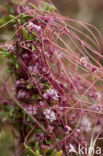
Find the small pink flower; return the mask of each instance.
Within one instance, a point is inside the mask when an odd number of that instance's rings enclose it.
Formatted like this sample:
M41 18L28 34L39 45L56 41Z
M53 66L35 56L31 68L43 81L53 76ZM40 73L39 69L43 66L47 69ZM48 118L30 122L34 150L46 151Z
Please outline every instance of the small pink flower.
M100 106L96 105L94 105L90 107L91 109L92 110L98 112L101 110Z
M101 93L97 92L96 93L96 97L97 101L100 101L102 97Z
M30 73L31 71L31 74L39 74L39 71L37 66L36 65L34 66L29 66L28 68Z
M18 99L22 99L26 97L27 93L27 92L23 90L19 90L17 96Z
M45 109L43 113L44 114L46 119L50 120L50 122L54 122L52 121L56 120L56 116L54 112L52 111L50 110L52 109Z
M65 127L68 134L71 130L72 130L70 126L66 125Z
M89 96L95 100L100 101L102 97L102 96L100 92L93 92L89 93Z
M23 58L25 59L29 58L29 55L27 54L23 54Z
M27 26L27 28L32 29L33 29L34 25L33 21L32 23L31 21Z
M14 50L14 46L12 45L7 44L6 43L5 48L7 48L7 49L10 53Z
M82 118L81 125L81 129L86 132L89 132L90 131L92 127L91 128L91 123L88 117L87 118L86 116Z
M31 115L36 115L37 113L37 108L35 106L31 105L28 105L30 106L26 108L27 112Z
M20 78L22 79L16 81L16 85L23 85L25 83L24 79Z
M27 26L27 28L32 29L36 30L34 31L40 32L41 28L41 26L37 25L32 22L30 22Z
M75 136L80 136L81 135L81 131L78 127L78 129L76 129L75 134Z
M55 53L58 58L62 58L62 53L58 52L60 51L55 51Z
M80 60L80 64L84 66L85 67L87 67L88 63L89 60L87 56L85 57L81 57Z
M47 51L43 52L45 53L45 56L49 58L50 56L50 55Z
M48 89L46 93L43 94L43 96L45 99L49 99L58 101L59 96L56 90L54 89Z
M40 32L41 28L41 26L35 24L34 27L35 31Z

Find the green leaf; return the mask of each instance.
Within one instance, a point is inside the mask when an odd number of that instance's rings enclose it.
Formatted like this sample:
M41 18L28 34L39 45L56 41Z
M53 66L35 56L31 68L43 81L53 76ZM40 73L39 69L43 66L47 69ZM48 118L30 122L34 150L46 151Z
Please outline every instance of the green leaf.
M23 24L29 20L31 18L33 18L33 16L23 14L22 12L19 16L19 17L18 21L22 23Z
M61 140L59 139L58 137L56 140L57 142Z
M13 15L9 15L10 19L15 19L10 22L12 23L17 23L17 20L15 16Z
M7 121L8 117L9 116L5 116L2 120L3 122L6 121Z
M57 156L62 156L63 152L62 150L58 152L57 151Z
M32 89L32 85L28 85L26 88L29 90Z
M48 11L49 12L54 12L56 10L55 6L50 4L47 2L43 2L43 6L44 10Z
M16 69L20 68L19 67L19 65L17 61L15 64Z
M52 8L51 7L50 12L54 12L56 10Z
M32 51L36 50L35 49L34 45L32 43L31 46Z
M9 15L10 18L13 19L16 17L13 15Z
M40 41L39 40L36 36L35 39L36 41Z
M51 145L51 141L47 140L46 139L46 144L47 144Z
M5 72L11 73L11 69L9 67L5 69L7 71Z
M24 28L22 28L22 32L23 36L27 41L28 38L28 31Z
M53 151L50 156L55 156L56 154L56 150L53 150Z
M11 55L9 51L5 48L1 48L0 55L2 55L4 57L8 57L8 59Z
M37 8L34 4L30 3L28 3L28 5L35 9L37 9Z
M36 150L36 156L40 156L40 154L38 150Z
M35 34L33 33L34 34L29 34L29 38L27 39L32 40L35 38Z
M4 116L6 114L4 112L0 112L0 116Z
M35 147L36 151L40 151L39 144L37 141L35 144Z
M50 11L48 10L50 9L48 5L45 10L48 11Z
M26 18L26 15L22 13L19 15L20 20L21 18L22 20L25 16Z

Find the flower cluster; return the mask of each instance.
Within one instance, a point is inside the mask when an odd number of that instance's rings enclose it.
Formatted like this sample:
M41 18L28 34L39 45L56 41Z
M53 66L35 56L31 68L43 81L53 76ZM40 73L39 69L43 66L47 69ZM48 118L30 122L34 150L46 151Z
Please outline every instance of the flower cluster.
M28 69L31 74L39 74L39 71L37 66L29 66Z
M100 70L100 68L92 64L87 56L83 56L85 57L81 57L80 60L80 64L84 67L88 69L94 73L95 73Z
M24 109L31 115L36 115L37 113L37 108L35 106L31 105L30 105Z
M54 89L48 89L46 93L43 94L43 96L45 99L54 100L58 101L59 96L56 90Z
M6 44L5 47L11 54L14 49L14 46L12 44L8 45L10 44Z
M29 24L27 26L28 29L33 29L37 32L40 32L41 28L41 26L34 24L32 23L34 22L29 22Z
M89 96L95 100L97 100L99 102L100 101L102 97L101 93L97 92L91 92L90 91Z
M23 90L19 90L17 96L18 99L22 99L26 98L27 94L27 92Z
M87 118L86 116L82 118L81 125L81 129L86 132L89 132L91 129L91 123L88 117Z
M56 120L57 117L53 111L49 109L45 109L43 113L44 114L46 119L50 120L51 123Z

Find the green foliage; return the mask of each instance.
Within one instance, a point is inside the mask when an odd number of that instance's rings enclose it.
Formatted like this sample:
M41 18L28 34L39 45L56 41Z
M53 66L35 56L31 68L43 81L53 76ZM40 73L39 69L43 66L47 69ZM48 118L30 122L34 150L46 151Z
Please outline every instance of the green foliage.
M15 16L13 15L9 15L10 19L12 19L11 23L12 23L16 24L17 22L17 20Z
M11 23L17 24L15 23L19 22L22 24L23 24L29 20L29 19L33 17L33 16L23 14L22 12L18 17L17 17L13 15L9 15L10 19L12 19Z
M4 128L2 124L2 128L3 128L0 132L0 156L14 156L14 151L15 147L14 147L17 142L16 141L16 140L12 134L12 131L14 131L14 132L17 136L17 133L14 128L8 125L4 125L6 126Z
M22 31L22 32L24 39L28 40L28 32L23 26Z
M34 4L30 3L28 3L28 5L35 9L37 9L37 8Z
M34 45L32 43L31 46L32 51L36 50L35 49Z
M39 8L42 9L43 9L50 12L54 12L56 9L56 7L55 6L50 4L46 2L42 2L42 7ZM27 4L33 8L33 9L37 9L37 8L34 4L30 3Z
M38 148L39 148L38 143L35 145L35 150L36 148L35 153L32 149L32 148L26 145L24 145L26 150L32 154L32 156L42 156L39 151Z
M50 4L46 2L43 2L43 6L44 10L48 11L49 12L53 12L57 9L56 8L55 6Z
M11 53L5 48L1 48L0 53L0 55L4 58L9 58L10 60L8 63L8 67L6 69L7 72L10 73L15 72L16 76L17 75L16 71L14 70L19 68L19 65L17 57L15 54L14 55ZM14 53L14 51L12 52Z
M40 152L40 150L39 143L37 141L35 144L35 150L39 152Z
M6 57L10 58L11 56L10 52L5 48L1 48L0 53L0 55L4 56L2 57Z
M3 16L0 20L0 26L4 24L10 20L10 17L7 16Z
M30 33L28 39L29 40L33 40L35 38L35 34L34 33Z
M31 152L29 153L33 155L31 156L44 156L44 154L41 154L38 142L37 142L35 146L35 151L32 150L32 148L26 145L25 144L25 149L29 152ZM63 152L62 150L61 152L61 150L57 152L55 148L55 150L52 150L48 148L45 153L46 156L62 156Z
M23 24L29 20L30 19L34 17L32 16L23 14L22 12L19 16L18 21L20 21L21 24Z
M28 31L24 26L22 29L22 33L25 40L38 40L36 41L40 40L36 37L36 33L34 32L28 32ZM34 44L31 44L31 48L33 52L35 49L36 48L32 45Z
M10 116L11 117L12 117L15 109L14 108L13 106L6 105L2 105L1 103L0 108L1 108L0 115L2 118L3 123L4 122L8 120Z
M48 148L46 151L46 155L49 156L62 156L63 152L62 150L61 152L61 150L57 152L56 149L52 150Z
M62 156L63 152L64 151L59 150L61 151L57 152L57 156Z

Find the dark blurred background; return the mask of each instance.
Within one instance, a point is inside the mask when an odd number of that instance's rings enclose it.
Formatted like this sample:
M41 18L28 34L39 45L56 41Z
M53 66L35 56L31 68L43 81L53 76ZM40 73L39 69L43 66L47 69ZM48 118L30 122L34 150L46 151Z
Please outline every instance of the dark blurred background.
M52 0L52 1L56 6L59 10L61 14L69 17L72 18L85 21L94 25L103 33L103 0Z

